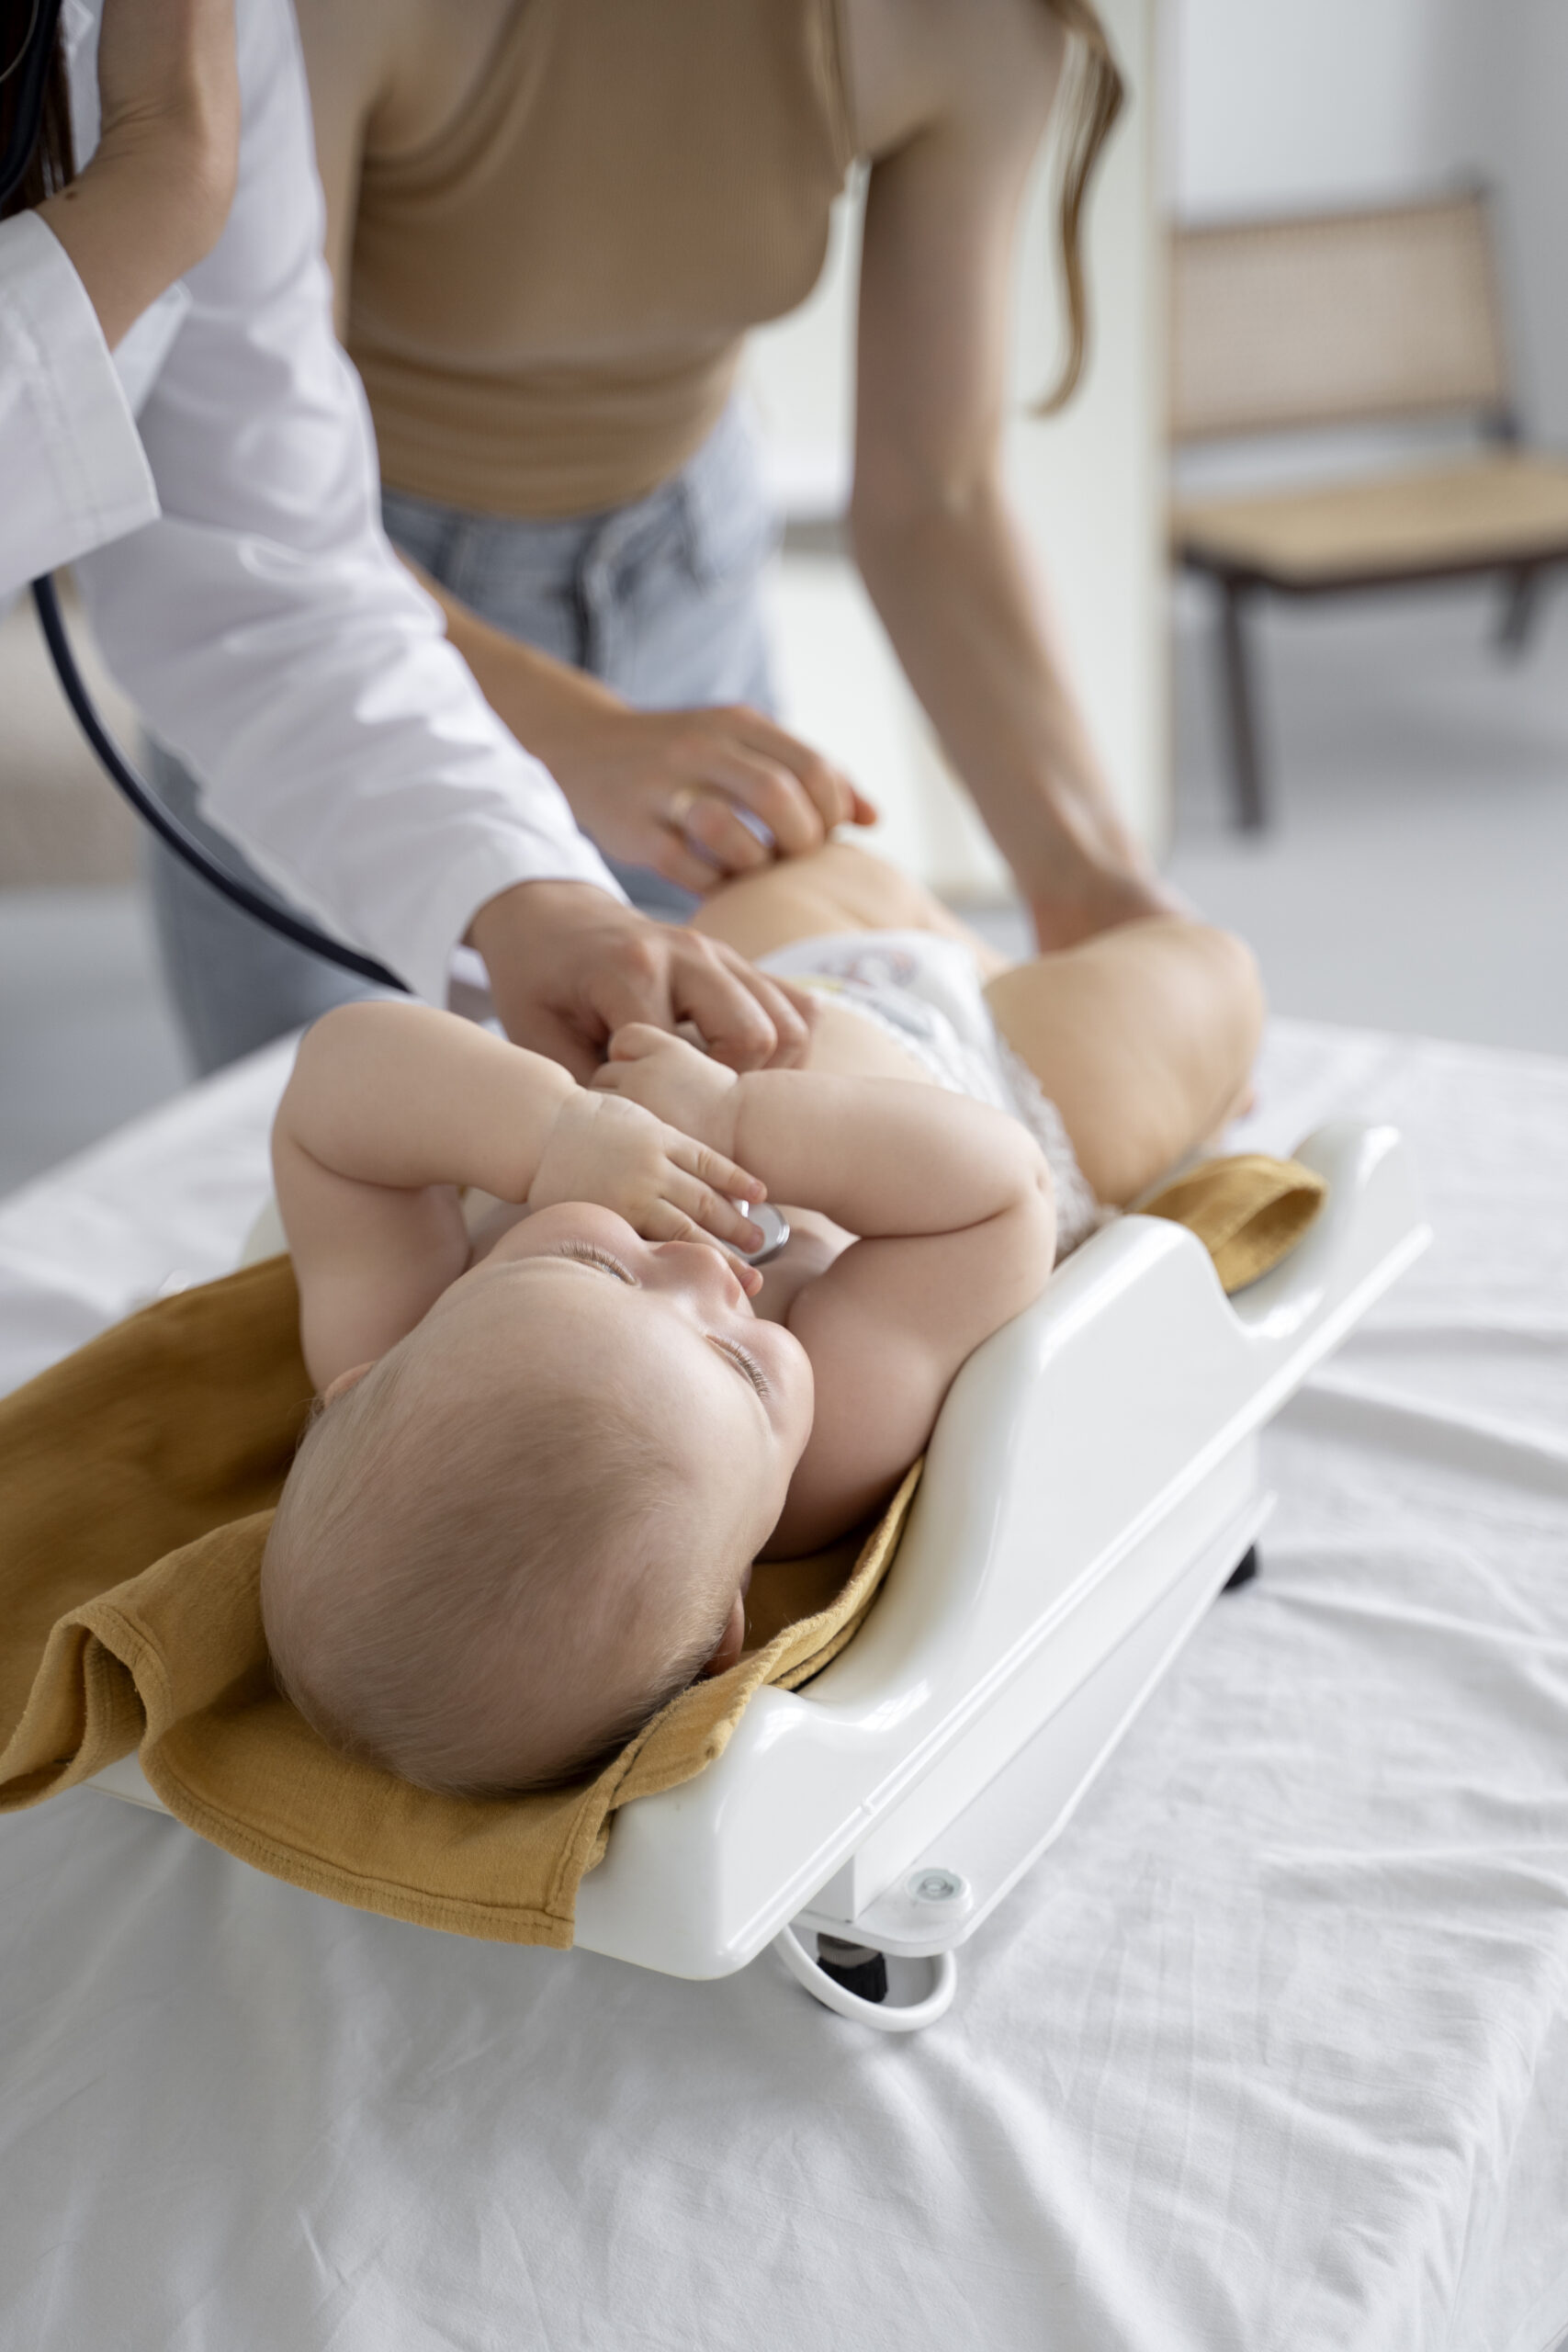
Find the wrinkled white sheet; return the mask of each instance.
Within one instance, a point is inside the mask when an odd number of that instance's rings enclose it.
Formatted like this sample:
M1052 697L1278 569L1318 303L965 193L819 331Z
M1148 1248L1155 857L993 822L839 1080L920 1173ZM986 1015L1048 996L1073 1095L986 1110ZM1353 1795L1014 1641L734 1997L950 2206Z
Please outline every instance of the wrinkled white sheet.
M301 2352L875 2350L998 2352L1544 2352L1568 2321L1568 1064L1280 1023L1247 1136L1277 1149L1340 1112L1396 1120L1418 1155L1437 1245L1275 1429L1268 1454L1280 1497L1259 1581L1219 1602L1061 1842L963 1956L958 2002L943 2024L909 2041L874 2038L816 2007L768 1956L735 1980L686 1985L596 1958L486 1948L350 1913L259 1877L172 1824L83 1791L0 1824L0 2341L35 2352L220 2352L273 2344ZM0 1369L17 1379L170 1279L226 1265L265 1189L263 1130L284 1063L268 1055L0 1208Z

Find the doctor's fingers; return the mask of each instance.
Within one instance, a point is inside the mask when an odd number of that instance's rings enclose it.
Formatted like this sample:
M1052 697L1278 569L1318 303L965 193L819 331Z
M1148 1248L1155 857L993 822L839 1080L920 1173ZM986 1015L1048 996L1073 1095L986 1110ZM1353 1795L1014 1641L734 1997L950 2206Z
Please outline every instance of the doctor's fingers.
M608 1030L590 1012L578 1015L536 1001L508 1013L504 1025L512 1042L566 1068L581 1085L588 1085L601 1064Z
M593 1065L602 1063L610 1035L630 1023L642 1023L673 1033L683 1020L694 1023L712 1051L740 1068L761 1067L779 1050L776 1028L760 1002L699 935L646 920L628 925L578 982L580 1002L573 1023L579 1034L600 1040ZM581 1079L582 1072L575 1060L569 1065Z
M725 945L686 930L644 922L628 923L584 977L579 1031L605 1038L629 1023L645 1022L670 1031L691 1020L715 1057L737 1069L786 1065L800 1059L810 1030L807 1001L755 969Z
M710 965L693 957L682 965L676 996L676 1026L682 1019L692 1019L714 1058L734 1069L793 1067L805 1057L815 1015L815 1001L806 992L761 972L728 947L688 932L680 935L684 944L716 949Z

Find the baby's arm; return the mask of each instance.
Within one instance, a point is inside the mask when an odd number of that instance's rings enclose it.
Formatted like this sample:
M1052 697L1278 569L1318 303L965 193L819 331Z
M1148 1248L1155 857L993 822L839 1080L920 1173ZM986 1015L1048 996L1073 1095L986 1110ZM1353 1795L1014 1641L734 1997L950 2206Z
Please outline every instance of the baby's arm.
M758 1198L762 1188L709 1148L671 1131L637 1105L581 1089L562 1067L457 1017L419 1005L377 1001L343 1006L318 1022L303 1039L273 1128L275 1188L299 1283L305 1363L318 1386L393 1346L466 1269L470 1250L457 1188L468 1185L519 1204L588 1199L616 1209L647 1238L684 1238L701 1227L744 1243L760 1238L730 1198Z
M797 1296L788 1320L813 1361L818 1399L813 1430L769 1551L782 1556L829 1541L873 1510L925 1443L953 1374L976 1346L1040 1294L1053 1267L1055 1223L1048 1168L1032 1136L1010 1116L926 1083L769 1070L736 1079L672 1042L642 1028L616 1039L599 1082L636 1088L637 1099L755 1170L774 1199L818 1209L862 1238ZM665 1079L640 1081L622 1058L635 1039Z

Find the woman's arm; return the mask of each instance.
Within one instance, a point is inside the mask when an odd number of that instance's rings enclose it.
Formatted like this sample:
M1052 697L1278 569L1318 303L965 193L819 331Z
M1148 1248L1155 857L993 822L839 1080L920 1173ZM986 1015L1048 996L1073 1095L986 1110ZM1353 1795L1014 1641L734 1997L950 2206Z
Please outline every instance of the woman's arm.
M1011 307L1013 250L1021 206L1061 74L1066 37L1043 0L964 0L930 15L923 119L874 161L867 197L861 275L855 485L850 522L857 560L903 665L1032 908L1043 947L1057 947L1134 914L1169 910L1157 883L1119 816L1082 718L1041 591L1002 488L1000 459Z

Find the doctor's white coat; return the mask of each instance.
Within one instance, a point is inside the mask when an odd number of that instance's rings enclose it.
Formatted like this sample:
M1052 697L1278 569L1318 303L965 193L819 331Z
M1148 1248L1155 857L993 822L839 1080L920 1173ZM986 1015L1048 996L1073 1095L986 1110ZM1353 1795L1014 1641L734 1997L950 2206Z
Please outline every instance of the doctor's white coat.
M551 778L497 720L444 635L439 611L398 562L381 531L374 434L357 377L334 338L305 74L288 0L236 0L243 124L237 193L224 232L209 256L136 324L112 357L65 252L34 214L0 223L0 597L52 565L73 560L106 662L155 732L203 779L203 809L288 897L396 971L428 1001L445 1002L450 954L486 899L524 879L575 879L621 895ZM65 0L73 125L79 164L96 146L96 2Z

